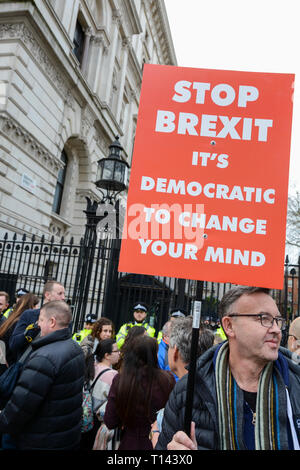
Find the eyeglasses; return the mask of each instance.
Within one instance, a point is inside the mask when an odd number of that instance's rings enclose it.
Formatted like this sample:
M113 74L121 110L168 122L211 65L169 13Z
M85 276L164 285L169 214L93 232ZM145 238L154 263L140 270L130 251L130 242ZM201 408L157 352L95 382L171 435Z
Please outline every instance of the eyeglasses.
M120 351L118 350L112 350L111 354L114 353L120 353Z
M272 315L264 314L237 314L234 313L227 316L231 317L256 317L260 319L261 325L267 328L269 328L273 327L274 321L275 321L278 327L282 330L286 328L286 321L284 318L280 317L273 317Z

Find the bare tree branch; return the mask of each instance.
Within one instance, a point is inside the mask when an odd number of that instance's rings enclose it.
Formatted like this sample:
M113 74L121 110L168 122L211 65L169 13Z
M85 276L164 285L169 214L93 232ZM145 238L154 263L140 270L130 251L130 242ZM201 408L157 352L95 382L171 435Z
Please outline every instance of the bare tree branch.
M300 247L300 192L297 191L295 195L291 195L288 197L287 220L286 243L291 246Z

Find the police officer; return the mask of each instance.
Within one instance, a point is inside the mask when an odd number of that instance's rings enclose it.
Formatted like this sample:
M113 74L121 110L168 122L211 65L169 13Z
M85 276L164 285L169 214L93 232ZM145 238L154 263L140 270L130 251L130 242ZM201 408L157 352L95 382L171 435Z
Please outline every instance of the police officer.
M215 332L215 335L218 336L224 341L228 338L227 337L223 329L222 324L219 324L219 325Z
M4 314L4 315L7 319L11 314L15 308L17 303L21 298L24 295L28 294L29 292L30 291L25 288L19 288L16 292L15 296L16 300L15 304L7 310Z
M11 311L11 308L9 308L9 295L7 292L3 291L1 291L0 294L0 320L4 320L7 319Z
M6 296L7 302L7 306L8 308L4 311L3 312L2 316L3 320L8 318L10 316L14 309L16 305L15 303L12 307L9 307L9 295L5 292L1 292L0 295L3 294ZM29 292L28 290L24 288L21 288L17 290L15 295L16 297L16 304L21 297ZM0 301L0 313L1 311L1 299Z
M30 291L25 288L19 288L16 292L16 301L17 301L24 295L28 294L29 292Z
M149 336L154 337L155 335L155 329L149 325L149 323L145 321L147 316L148 310L146 304L139 302L134 305L133 312L134 321L127 323L123 324L120 329L116 336L116 341L120 350L125 340L125 338L130 328L134 326L143 326L147 332Z
M93 325L97 320L97 316L94 314L87 314L85 318L85 321L84 328L78 332L74 333L73 337L72 338L79 344L80 344L82 340L86 337L91 334Z

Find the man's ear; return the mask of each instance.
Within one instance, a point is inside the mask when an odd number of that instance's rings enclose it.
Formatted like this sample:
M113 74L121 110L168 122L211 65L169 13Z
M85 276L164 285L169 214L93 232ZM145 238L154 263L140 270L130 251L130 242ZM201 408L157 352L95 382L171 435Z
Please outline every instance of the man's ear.
M178 349L176 345L172 348L169 348L168 352L168 356L169 354L172 356L170 356L172 360L172 362L175 362L177 360L178 356Z
M173 355L174 360L177 361L179 356L179 351L177 346L175 344Z
M234 334L235 334L233 329L232 318L227 316L224 316L222 319L221 323L224 331L227 337L228 338L234 336Z
M290 336L289 339L290 339L290 343L291 351L294 351L292 352L296 351L297 347L297 340L292 336Z

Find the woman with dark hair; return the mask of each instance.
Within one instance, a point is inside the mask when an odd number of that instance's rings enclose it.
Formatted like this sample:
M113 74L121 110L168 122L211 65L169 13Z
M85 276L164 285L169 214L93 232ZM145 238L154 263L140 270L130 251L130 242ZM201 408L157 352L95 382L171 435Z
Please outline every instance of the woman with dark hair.
M94 353L98 345L99 341L109 338L115 338L115 331L114 326L111 320L105 317L102 317L94 323L92 329L91 333L82 340L80 344L86 358L89 354Z
M117 346L115 339L105 339L100 341L96 349L95 354L95 373L94 377L97 377L99 373L105 370L97 382L93 390L93 407L96 412L101 408L105 410L104 404L107 402L109 390L111 385L114 378L118 372L112 368L118 361L120 353Z
M132 341L139 336L148 335L148 334L146 330L143 326L138 326L136 325L129 329L129 330L125 338L125 340L120 350L120 354L119 361L116 365L115 368L119 371L121 367L123 362L125 353L131 348Z
M164 407L175 384L175 380L169 371L161 370L158 365L157 354L158 347L157 342L154 338L145 335L136 337L133 341L131 347L125 354L121 371L114 379L111 386L109 394L104 417L104 421L108 429L114 429L118 427L122 429L119 450L152 450L153 448L149 436L151 428L151 424L155 421L157 411Z
M92 449L96 434L100 426L104 413L110 387L113 379L118 372L111 368L119 361L119 351L115 340L110 337L99 342L94 353L90 354L86 359L86 364L85 383L89 385L94 384L92 390L92 394L94 417L94 426L92 430L82 434L81 447L83 449Z
M15 305L13 310L7 319L1 324L0 329L0 339L5 343L6 349L6 359L8 366L9 366L17 360L17 356L10 350L9 345L9 340L16 326L18 321L25 310L32 309L38 309L40 300L35 294L31 293L27 293L20 297Z

